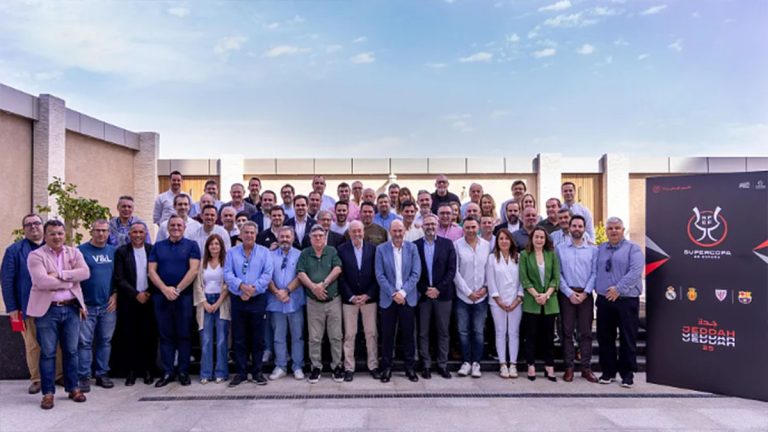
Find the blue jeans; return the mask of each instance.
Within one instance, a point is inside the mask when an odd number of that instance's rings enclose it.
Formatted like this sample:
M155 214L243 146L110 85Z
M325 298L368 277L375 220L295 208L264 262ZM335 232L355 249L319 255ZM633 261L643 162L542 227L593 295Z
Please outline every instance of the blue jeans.
M488 309L488 303L487 298L481 302L473 304L468 304L458 298L455 302L455 312L463 362L480 362L483 356L485 323Z
M303 336L304 326L304 320L303 309L299 309L292 313L288 313L270 312L271 320L271 326L274 333L275 365L280 368L287 371L287 333L289 329L291 334L292 371L302 370L304 363L304 340Z
M106 312L106 306L87 306L88 314L85 320L81 323L78 349L79 365L79 379L83 380L91 377L93 361L93 352L95 349L95 358L96 362L95 371L95 377L101 377L106 376L109 371L109 364L111 349L111 340L115 329L116 321L116 312Z
M266 311L266 321L267 325L266 325L264 330L265 336L265 351L275 352L274 341L274 334L273 329L271 324L271 316L272 312Z
M55 394L55 377L56 353L57 345L60 343L63 357L63 366L65 389L68 393L78 387L78 344L81 322L79 314L79 307L75 305L58 306L51 305L45 315L35 319L35 323L37 331L37 340L40 347L40 369L42 394Z
M225 320L220 318L220 310L218 310L212 314L204 312L203 328L200 332L202 355L200 377L210 380L214 378L213 363L214 365L214 331L216 335L215 347L216 357L215 378L227 379L228 375L228 344L229 328L230 320ZM206 294L206 301L210 304L214 304L219 298L221 294Z

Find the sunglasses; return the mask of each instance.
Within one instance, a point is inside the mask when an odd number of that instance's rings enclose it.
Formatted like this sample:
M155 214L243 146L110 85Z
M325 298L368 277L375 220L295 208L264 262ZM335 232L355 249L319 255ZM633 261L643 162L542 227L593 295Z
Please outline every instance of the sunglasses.
M612 268L612 261L610 257L606 262L605 265L605 270L606 272L610 272Z

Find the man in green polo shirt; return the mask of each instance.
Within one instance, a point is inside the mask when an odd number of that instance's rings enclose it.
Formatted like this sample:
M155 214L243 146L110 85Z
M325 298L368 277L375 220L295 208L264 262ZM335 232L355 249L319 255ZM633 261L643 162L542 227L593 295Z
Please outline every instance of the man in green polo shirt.
M341 261L337 254L336 249L326 245L326 231L319 225L314 225L310 232L311 247L303 250L299 258L296 270L300 281L305 288L307 295L307 321L309 329L309 355L312 365L312 369L308 379L311 384L319 381L322 368L321 349L324 334L327 330L332 356L331 366L334 381L343 382L343 370L341 361L342 353L342 308L336 279L341 273Z

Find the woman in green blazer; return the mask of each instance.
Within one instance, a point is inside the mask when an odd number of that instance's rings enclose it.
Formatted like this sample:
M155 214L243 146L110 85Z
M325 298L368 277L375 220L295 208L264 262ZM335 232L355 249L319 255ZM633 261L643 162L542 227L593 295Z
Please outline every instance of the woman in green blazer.
M545 376L551 381L556 382L554 371L554 329L555 317L560 312L556 293L559 286L560 268L558 259L553 249L552 243L545 229L537 226L530 234L530 240L525 251L520 255L519 271L521 284L525 292L523 302L524 340L524 349L528 370L528 378L532 381L536 379L535 362L536 358L535 351L537 343L541 349L545 366Z

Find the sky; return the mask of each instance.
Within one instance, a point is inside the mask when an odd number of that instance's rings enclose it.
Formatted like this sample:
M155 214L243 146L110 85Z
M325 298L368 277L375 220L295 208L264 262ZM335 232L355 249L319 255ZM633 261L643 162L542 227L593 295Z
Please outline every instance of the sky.
M603 0L491 1L467 0L142 1L72 1L0 0L0 82L31 94L52 94L65 99L68 107L129 130L160 132L160 158L216 158L229 153L251 158L296 157L510 157L552 153L576 157L616 153L658 156L768 156L768 0Z

